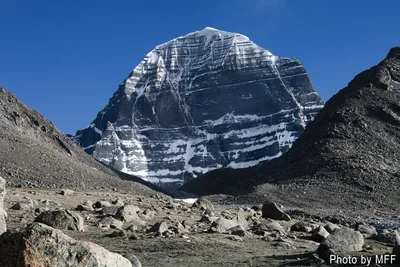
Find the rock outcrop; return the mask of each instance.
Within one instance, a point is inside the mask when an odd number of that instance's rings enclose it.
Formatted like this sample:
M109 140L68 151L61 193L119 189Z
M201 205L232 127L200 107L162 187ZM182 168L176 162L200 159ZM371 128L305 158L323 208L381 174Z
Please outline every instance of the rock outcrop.
M18 229L9 231L0 236L0 249L1 253L0 262L0 266L9 267L26 267L24 266L37 267L69 266L84 267L131 267L132 265L130 261L118 254L109 251L93 243L78 241L66 235L60 231L40 223L33 223L22 229Z
M74 138L87 152L99 160L121 171L142 177L149 181L167 187L177 187L205 172L221 167L240 168L253 166L280 156L289 149L294 141L303 131L307 123L311 121L323 106L323 102L316 92L302 64L294 58L281 58L260 47L241 34L226 32L210 28L205 29L180 37L158 46L148 54L119 87L108 103L98 114L88 128L78 131Z

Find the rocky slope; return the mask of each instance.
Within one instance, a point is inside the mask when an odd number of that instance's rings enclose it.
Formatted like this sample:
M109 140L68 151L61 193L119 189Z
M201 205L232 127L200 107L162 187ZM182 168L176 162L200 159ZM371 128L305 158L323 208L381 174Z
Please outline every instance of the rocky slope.
M220 31L212 28L205 29L180 37L158 46L148 54L120 86L108 103L98 114L88 128L78 131L74 138L79 145L99 160L121 171L139 176L151 182L167 187L177 187L199 175L213 169L224 167L239 168L248 167L278 157L288 150L294 141L303 131L306 124L311 121L323 106L323 102L314 89L304 68L298 60L291 58L281 58L260 47L241 34Z
M88 155L72 141L61 133L51 122L45 119L42 115L23 104L11 93L0 87L0 176L4 177L10 186L37 188L60 188L64 187L77 188L81 190L99 188L114 188L128 191L133 193L150 194L156 194L156 187L136 177L126 175L122 178L133 182L122 181L117 172L100 163Z
M400 47L394 47L380 64L357 75L348 85L329 100L313 122L308 125L303 135L296 141L291 149L281 157L256 168L237 170L218 170L207 174L183 186L182 190L199 194L229 193L248 200L255 198L279 198L295 205L302 204L315 207L380 208L399 210L400 197L398 193L400 188L400 59Z

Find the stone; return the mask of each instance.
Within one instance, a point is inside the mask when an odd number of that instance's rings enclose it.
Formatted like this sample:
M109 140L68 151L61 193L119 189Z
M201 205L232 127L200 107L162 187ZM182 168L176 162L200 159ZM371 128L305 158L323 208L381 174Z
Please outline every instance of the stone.
M264 203L262 207L262 217L264 218L268 218L278 220L290 221L291 220L290 216L280 209L276 203L272 202L266 202L268 203Z
M13 210L29 211L34 208L34 204L32 200L25 202L19 202L13 205L11 208Z
M193 207L195 207L199 208L203 210L207 210L214 211L214 207L212 203L207 199L203 197L201 197L195 201L193 205Z
M259 223L253 226L252 229L253 232L258 235L264 235L266 231L267 232L277 232L281 234L283 234L286 232L284 228L277 222L275 221L271 221L273 222L265 222Z
M122 228L124 224L123 222L114 218L110 216L107 216L103 218L98 222L98 226L102 228L123 229Z
M303 222L298 222L292 225L290 230L292 231L301 232L310 233L313 229L313 228L310 224Z
M117 230L108 235L107 236L111 238L118 237L127 237L127 233L123 230Z
M114 216L116 215L119 208L118 206L110 206L106 207L101 208L101 210L97 211L103 216Z
M129 222L133 220L139 220L139 217L137 213L140 209L137 207L133 205L124 205L118 209L115 215L115 218L125 222Z
M121 199L117 198L116 200L112 201L112 204L116 206L124 206L125 204Z
M177 222L173 228L173 229L175 232L176 233L182 235L180 234L184 234L189 233L189 229L188 231L180 222Z
M105 207L109 207L112 206L110 202L106 201L97 201L94 205L95 208L97 209Z
M318 248L318 251L320 255L326 250L331 249L336 252L345 252L362 251L364 243L364 238L360 232L353 230L349 228L343 228L341 229L336 229L327 237L322 242Z
M42 223L57 229L63 230L84 231L84 221L82 217L78 214L74 212L67 210L48 210L50 211L45 211L38 215L34 221L35 222Z
M324 227L320 226L319 227L313 230L312 233L311 240L318 242L322 242L324 240L330 235L329 233Z
M149 233L156 233L158 235L162 235L163 233L168 231L168 226L166 222L157 222L159 223L155 223L149 230L146 231Z
M42 267L63 266L88 267L131 267L132 265L130 261L118 254L109 251L102 247L90 242L78 241L51 227L40 223L33 223L22 229L18 229L7 232L0 237L0 250L2 253L0 259L0 266L21 267L28 266L35 267L44 266Z
M374 235L371 238L380 242L391 244L395 244L397 236L396 235L396 231L393 230L383 229L381 230L380 230Z
M240 225L238 225L236 226L231 228L227 231L232 235L244 237L247 236L250 236L250 233Z
M363 224L358 224L355 230L360 232L361 233L366 237L371 237L377 234L376 228L372 226Z
M68 189L62 189L60 192L60 194L64 196L68 196L73 194L76 193L72 190Z
M227 236L227 239L238 242L243 242L243 239L241 237L234 235L230 236Z
M94 210L93 206L93 202L88 200L89 201L86 201L82 204L81 205L77 205L76 210L79 211L92 211Z
M330 233L331 233L335 230L337 229L341 229L342 228L337 225L333 223L329 222L325 224L324 228Z
M6 223L7 214L5 210L4 209L4 197L6 193L6 182L1 176L0 178L0 235L6 231L7 230Z
M396 242L395 240L395 245L393 249L393 255L397 256L396 257L396 263L399 264L400 262L400 235L398 231L396 231L395 233L396 239L395 237Z
M142 265L138 258L133 254L130 254L125 257L129 260L130 260L130 261L132 265L132 267L142 267Z
M239 213L240 214L237 214L235 218L231 219L226 219L222 217L217 220L212 222L210 229L209 227L209 232L226 233L232 228L236 226L240 226L244 229L248 229L248 224L243 215Z

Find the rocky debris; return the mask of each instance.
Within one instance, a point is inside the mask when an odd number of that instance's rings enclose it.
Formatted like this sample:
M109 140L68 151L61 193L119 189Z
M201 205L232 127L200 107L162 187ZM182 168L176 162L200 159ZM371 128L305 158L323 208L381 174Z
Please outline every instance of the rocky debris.
M110 216L105 216L107 217L103 217L98 223L98 226L101 228L107 228L118 229L122 229L122 228L124 224L123 222L114 218Z
M237 226L230 228L228 232L232 235L244 237L246 236L250 236L251 234L242 227L244 226L238 225Z
M328 233L332 233L333 231L337 229L341 229L342 228L337 225L333 223L329 222L327 223L326 223L324 227L328 232Z
M76 192L70 189L62 189L60 192L61 195L65 196L69 196L74 194Z
M103 216L115 216L117 213L120 207L116 206L107 206L109 207L104 207L97 211Z
M290 221L291 220L290 216L280 209L276 203L272 202L267 202L263 204L262 209L262 217L267 218L278 220Z
M155 215L156 217L157 212L152 210L147 209L143 211L142 214L139 215L145 220L149 220L153 218Z
M183 223L177 222L173 228L173 231L178 234L180 235L184 234L189 233L189 230L185 228L182 224Z
M159 223L155 223L151 228L147 230L147 233L155 233L157 235L161 235L166 232L168 231L168 226L166 222L157 222Z
M93 206L93 202L89 200L88 200L83 203L84 204L77 205L76 210L79 211L92 211L94 210Z
M271 222L262 222L255 225L251 228L254 233L258 235L264 235L271 232L276 232L282 234L283 234L286 232L284 228L278 223L280 222L273 221Z
M136 206L132 205L124 205L118 209L115 215L115 218L120 220L124 222L129 222L133 220L139 220L139 217L137 213L140 209Z
M117 199L113 201L112 202L113 205L117 206L121 207L119 206L124 206L125 204L122 200L118 198L119 199Z
M248 229L248 224L246 220L242 214L238 213L233 219L227 219L222 217L217 220L212 222L209 232L226 233L232 228L237 227L235 226L240 226L244 229Z
M358 224L355 230L358 231L366 237L368 238L373 236L377 234L376 228L372 226L363 224Z
M66 235L60 231L40 223L34 223L29 225L24 229L18 229L7 232L0 237L0 250L3 254L0 258L0 266L11 266L16 267L33 266L65 266L67 262L69 266L84 267L88 266L93 267L132 267L131 262L127 259L118 254L109 251L93 243L78 241Z
M313 230L313 226L312 228L311 224L304 222L298 222L292 225L290 230L292 231L301 232L309 233Z
M343 252L362 251L364 243L364 239L361 233L353 230L349 228L343 228L341 229L336 229L327 237L322 242L318 248L319 255L322 255L326 250L331 249L336 252Z
M29 211L33 209L34 209L34 204L32 200L28 200L30 201L23 202L19 202L15 204L11 207L11 209L16 210L25 211Z
M330 235L329 233L324 227L320 226L319 227L313 230L312 233L311 240L318 242L322 242L324 240Z
M193 207L199 208L203 210L207 210L214 211L214 206L210 201L203 197L199 197L201 198L197 199L193 205Z
M94 208L99 209L101 208L113 206L112 205L110 202L106 201L98 201L94 204Z
M6 226L6 222L7 214L5 210L4 209L4 202L3 204L5 193L6 195L6 182L1 176L0 179L0 235L5 232L7 228Z
M74 212L67 210L48 210L50 211L45 211L40 214L36 217L35 222L42 223L57 229L63 230L84 231L84 221L82 217L78 214Z
M395 244L397 241L397 233L395 230L385 229L380 229L376 234L371 237L372 239L385 243L391 244Z

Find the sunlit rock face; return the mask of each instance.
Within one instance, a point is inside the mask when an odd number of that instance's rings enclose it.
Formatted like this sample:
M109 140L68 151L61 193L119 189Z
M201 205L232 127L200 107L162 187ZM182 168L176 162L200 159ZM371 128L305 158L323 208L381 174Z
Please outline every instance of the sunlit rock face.
M241 34L226 32L210 28L205 29L177 38L158 46L148 54L119 87L108 103L98 114L94 121L85 129L79 130L74 137L77 143L99 160L121 171L138 176L165 187L175 188L203 173L220 167L242 168L256 165L280 156L289 149L294 141L303 131L307 123L313 119L323 106L323 102L316 92L302 64L294 58L281 58L260 47Z

